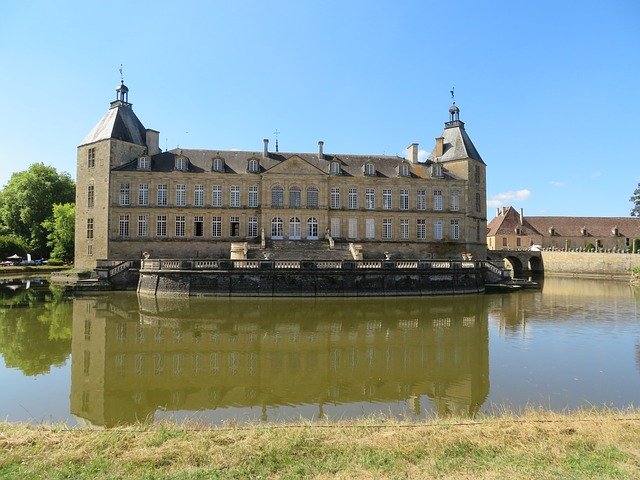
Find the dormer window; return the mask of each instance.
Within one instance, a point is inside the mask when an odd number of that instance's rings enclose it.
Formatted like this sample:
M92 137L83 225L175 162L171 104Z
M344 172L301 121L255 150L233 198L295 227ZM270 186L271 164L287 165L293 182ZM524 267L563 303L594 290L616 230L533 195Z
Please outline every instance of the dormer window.
M224 163L223 159L219 158L214 158L213 161L212 170L216 172L223 172L224 170Z
M442 177L443 175L442 165L439 163L436 163L432 164L432 176L435 177Z
M258 173L259 171L259 164L258 160L254 159L250 159L248 163L248 171L251 173Z
M581 230L581 235L583 236L587 236L587 231L586 227L582 227Z
M550 235L550 236L554 236L556 233L555 229L552 225L548 230L548 231Z
M138 170L150 170L151 164L150 157L146 156L140 156L138 160Z
M335 175L339 175L341 172L341 170L340 163L336 161L332 161L330 165L330 170L331 174Z
M619 230L617 226L616 226L614 227L613 227L611 231L613 236L619 236Z
M187 169L187 159L183 157L177 157L175 161L175 169L179 171L186 171Z
M375 165L372 163L366 163L364 166L364 175L369 176L374 176L375 174Z
M405 163L401 163L398 167L398 175L402 177L408 177L409 175L409 165Z

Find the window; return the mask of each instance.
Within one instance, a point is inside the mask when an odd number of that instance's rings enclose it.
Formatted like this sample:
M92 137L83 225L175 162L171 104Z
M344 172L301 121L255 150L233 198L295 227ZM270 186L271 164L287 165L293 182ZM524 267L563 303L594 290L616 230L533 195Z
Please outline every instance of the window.
M441 177L443 176L442 165L439 163L434 163L432 166L432 176L435 177Z
M213 216L212 219L212 236L215 237L221 237L222 227L222 217L218 216Z
M95 166L95 148L89 148L87 152L87 167L90 168L94 168Z
M409 208L409 190L405 189L401 189L400 192L400 209L403 210L408 210Z
M87 247L87 254L88 256L92 256L93 254L93 246L92 244L88 244Z
M283 237L283 222L282 218L278 217L274 217L272 220L271 225L271 238L276 239L282 239Z
M248 207L253 208L255 208L259 206L258 187L256 186L249 186L248 193Z
M443 210L443 200L442 191L440 190L434 190L434 210L439 211Z
M480 183L481 170L479 165L476 165L475 168L475 182L476 184Z
M334 162L331 162L330 170L331 174L337 175L340 174L341 170L340 163L336 161L332 161Z
M204 217L202 216L194 216L194 236L197 237L202 237L204 234Z
M366 163L364 166L364 174L367 176L374 176L375 174L375 167L373 163Z
M212 167L213 171L218 172L222 172L224 169L224 162L221 158L217 158L213 160L213 165Z
M119 236L124 237L128 237L129 235L129 214L119 215Z
M349 218L348 221L348 237L352 239L357 238L358 236L357 219L355 218Z
M450 222L450 235L451 239L455 240L459 239L459 220L453 218Z
M331 218L331 228L330 233L333 238L337 238L341 236L341 223L340 218Z
M521 247L521 237L517 237L516 240L516 247Z
M400 176L405 177L409 176L409 166L405 163L403 163L399 165L399 167L398 171Z
M503 247L507 247L508 245L507 237L503 237L502 240L502 245Z
M144 237L148 236L148 225L147 216L145 215L139 215L138 218L138 223L137 236L140 237Z
M248 163L248 171L251 173L255 173L259 172L259 164L258 160L254 159L250 159Z
M139 184L138 193L138 205L141 206L147 206L149 203L149 185L147 184Z
M272 187L271 196L271 201L272 207L282 207L283 205L283 189L281 186L275 185L277 186Z
M418 190L417 189L416 206L419 211L420 210L426 210L426 190L422 189Z
M212 188L212 206L215 207L221 207L222 205L222 186L218 185L214 185Z
M156 230L156 236L166 236L167 234L167 216L165 215L159 215L158 217L157 215Z
M330 205L332 209L338 209L341 207L340 196L340 189L337 187L332 187L330 193Z
M387 209L388 210L392 209L392 190L390 189L383 189L383 209Z
M166 206L167 204L167 185L165 184L161 184L157 186L157 205L160 206Z
M289 238L295 240L300 239L301 237L301 222L299 218L297 217L292 217L289 221Z
M121 183L120 187L120 191L119 204L122 206L126 206L130 205L130 184L128 183Z
M185 206L186 204L186 185L184 184L177 184L176 187L176 200L175 202L176 206Z
M365 235L367 239L371 239L375 238L375 220L372 218L367 218L365 221Z
M204 186L202 185L195 185L194 190L194 206L204 206Z
M310 239L317 239L318 237L318 220L314 217L310 217L307 221L307 238Z
M451 191L450 196L450 210L453 211L459 211L459 192L454 190L455 191Z
M392 219L388 218L387 219L383 219L383 239L391 239L392 237Z
M175 166L176 170L182 171L186 171L187 169L187 159L182 157L177 157L176 160Z
M89 208L93 208L94 206L94 194L95 190L94 185L88 185L87 190L87 207Z
M365 192L365 203L366 209L375 209L375 190L372 188L368 188Z
M313 186L312 186L307 189L307 208L318 208L319 204L319 195L317 187Z
M94 219L92 218L88 218L87 221L87 228L86 230L87 234L86 238L89 239L93 239L94 235Z
M434 223L434 239L437 240L442 240L443 236L443 225L442 220L435 220Z
M258 236L258 221L257 217L248 217L247 230L247 235L249 238L253 238Z
M480 193L476 193L475 198L476 196L475 203L475 207L477 212L480 212L481 210L481 198Z
M178 237L184 237L185 235L185 216L183 215L179 215L175 217L175 236Z
M417 219L416 223L417 235L417 239L420 240L425 240L426 238L426 220L424 219Z
M400 238L403 239L408 239L409 237L409 220L407 219L401 219L400 222Z
M348 208L351 209L357 209L358 207L357 194L357 189L355 188L349 188L348 191Z
M240 220L238 216L231 216L230 219L230 236L233 237L238 237L240 234Z
M231 186L230 189L230 206L235 208L240 207L240 187L238 186Z
M299 187L295 186L294 186L289 189L289 207L292 208L299 208L301 205L301 191Z
M138 161L138 169L141 170L149 170L150 168L150 158L146 156L141 156Z
M480 242L480 223L478 220L476 223L476 241ZM533 242L532 243L533 245Z

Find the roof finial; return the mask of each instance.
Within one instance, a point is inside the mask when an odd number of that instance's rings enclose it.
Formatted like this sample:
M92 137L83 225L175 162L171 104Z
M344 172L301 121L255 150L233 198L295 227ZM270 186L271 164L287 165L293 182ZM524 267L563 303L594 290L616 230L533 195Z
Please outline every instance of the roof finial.
M121 63L119 70L119 72L121 77L121 81L122 85L124 83L123 76L123 64Z
M276 129L274 132L275 138L276 136L275 148L275 152L277 152L279 151L278 140L278 135L281 133Z
M456 99L455 98L455 94L454 92L455 90L455 85L450 91L451 96L452 100ZM453 100L453 104L455 104L455 101L454 102Z

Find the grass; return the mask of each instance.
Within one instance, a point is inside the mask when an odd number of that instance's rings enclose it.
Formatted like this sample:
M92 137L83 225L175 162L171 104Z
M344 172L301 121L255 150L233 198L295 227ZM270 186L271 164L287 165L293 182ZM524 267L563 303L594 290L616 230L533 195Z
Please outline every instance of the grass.
M578 412L566 414L532 411L519 415L490 416L473 421L466 419L442 419L413 424L386 419L371 419L345 423L305 423L294 425L257 424L246 427L218 428L166 424L102 430L72 429L57 425L32 425L0 423L0 479L145 479L346 478L565 479L625 479L640 478L640 410L620 412Z

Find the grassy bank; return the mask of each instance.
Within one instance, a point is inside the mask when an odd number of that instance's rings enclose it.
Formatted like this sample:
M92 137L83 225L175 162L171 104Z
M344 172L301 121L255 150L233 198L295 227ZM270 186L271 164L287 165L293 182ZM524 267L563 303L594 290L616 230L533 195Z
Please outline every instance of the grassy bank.
M57 271L68 270L72 268L71 266L57 266L44 265L40 266L0 266L0 276L7 276L25 274L36 274L40 273L44 275L52 273Z
M549 478L640 478L640 410L621 412L580 412L567 415L541 412L530 412L520 416L507 415L476 420L447 419L411 424L381 419L371 419L349 423L305 423L297 425L256 425L243 428L200 428L193 426L162 425L103 430L69 429L62 426L37 426L0 423L0 478L13 479L37 478L109 479L310 478Z

